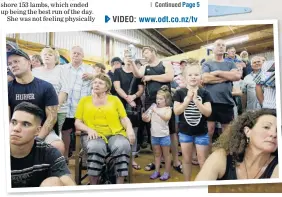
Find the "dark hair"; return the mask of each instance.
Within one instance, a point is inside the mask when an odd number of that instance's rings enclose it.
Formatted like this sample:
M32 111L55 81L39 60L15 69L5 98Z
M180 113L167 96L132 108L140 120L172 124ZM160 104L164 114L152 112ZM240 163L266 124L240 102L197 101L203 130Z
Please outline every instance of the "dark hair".
M14 109L14 112L19 111L21 111L26 112L33 115L37 118L40 119L40 125L45 115L44 111L36 105L33 104L28 102L21 102L21 103L17 105Z
M114 62L121 62L119 63L123 64L123 60L122 62L121 58L117 57L114 57L113 59L112 57L111 64L113 67Z
M233 49L236 51L235 47L231 46L227 48L227 51Z
M213 148L216 149L222 148L225 149L226 153L233 156L233 160L238 162L242 162L244 158L246 148L248 144L247 140L247 136L245 135L244 128L245 127L253 128L259 118L264 115L272 115L276 117L276 110L270 109L263 109L259 110L253 111L248 111L237 117L226 129L220 136L216 142L215 143ZM275 154L277 153L272 153Z

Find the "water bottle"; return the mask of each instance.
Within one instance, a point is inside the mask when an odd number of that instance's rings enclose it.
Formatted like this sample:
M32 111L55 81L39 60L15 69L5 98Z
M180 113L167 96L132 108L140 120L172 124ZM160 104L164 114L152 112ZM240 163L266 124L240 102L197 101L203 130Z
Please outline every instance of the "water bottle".
M129 56L133 59L131 60L135 60L136 58L136 47L132 44L131 43L128 47Z
M152 114L153 110L153 108L157 106L154 102L147 110L146 112L145 110L145 114L149 116Z

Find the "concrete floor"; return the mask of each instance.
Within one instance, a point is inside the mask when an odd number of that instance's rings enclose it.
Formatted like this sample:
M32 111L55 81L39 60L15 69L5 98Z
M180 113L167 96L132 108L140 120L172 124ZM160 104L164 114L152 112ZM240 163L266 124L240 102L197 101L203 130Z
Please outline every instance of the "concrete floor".
M153 161L153 153L148 149L144 149L140 151L139 156L139 157L135 159L136 163L137 163L141 166L141 170L137 170L133 169L133 172L132 183L154 183L159 182L157 183L163 182L158 179L154 180L150 180L150 175L151 175L153 171L145 171L144 169L147 164ZM165 182L180 182L184 181L184 179L183 175L172 168L171 169L171 178L167 181ZM200 168L197 166L193 165L192 168L192 180L194 180ZM69 163L69 167L71 171L73 179L74 179L74 160L70 159ZM161 173L163 173L164 169L164 168L165 167L161 168ZM85 184L89 181L87 180L86 180L82 182ZM181 160L183 158L179 157L180 161Z

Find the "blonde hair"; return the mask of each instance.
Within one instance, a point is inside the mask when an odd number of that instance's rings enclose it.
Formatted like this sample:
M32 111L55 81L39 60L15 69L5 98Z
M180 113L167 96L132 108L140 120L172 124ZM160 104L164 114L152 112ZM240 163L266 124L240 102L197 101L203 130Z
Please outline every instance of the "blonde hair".
M158 90L157 94L164 96L165 100L166 106L171 106L172 102L172 97L168 86L167 85L163 85L160 89L161 90Z
M107 89L106 93L109 94L110 94L110 91L112 87L112 82L110 78L107 74L101 73L94 76L91 86L92 85L93 87L93 83L95 79L99 79L105 82Z
M54 48L48 47L46 47L42 49L41 54L41 58L43 56L43 52L46 51L46 52L51 54L54 55L55 59L55 65L58 65L60 62L60 55L58 51L59 50L57 50Z
M198 60L190 58L186 67L185 67L183 72L182 75L184 78L185 80L186 78L187 73L190 68L195 67L199 68L200 73L201 75L201 70L202 66L200 64Z

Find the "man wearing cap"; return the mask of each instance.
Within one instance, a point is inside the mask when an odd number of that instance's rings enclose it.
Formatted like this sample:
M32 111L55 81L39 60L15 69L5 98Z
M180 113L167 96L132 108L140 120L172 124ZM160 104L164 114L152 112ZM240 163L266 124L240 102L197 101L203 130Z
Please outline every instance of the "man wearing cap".
M7 54L7 59L8 65L11 71L15 77L15 80L8 82L8 93L9 113L11 118L15 107L22 102L26 101L36 105L46 112L44 118L42 122L43 124L37 138L43 139L47 143L52 145L56 148L63 154L64 152L64 145L62 141L59 136L57 136L53 128L57 120L58 101L58 97L53 86L49 83L43 80L37 78L32 75L31 66L31 61L29 57L25 52L20 49L11 49Z
M123 66L123 61L118 57L114 57L111 61L111 68L112 66L111 70L109 70L107 74L108 74L108 75L111 79L112 83L114 80L114 73L116 69L121 68L122 64ZM114 86L112 86L111 91L110 91L112 95L116 95L116 92Z
M145 110L147 110L152 104L156 102L156 96L158 91L163 85L167 85L171 90L171 86L170 84L173 80L174 76L174 72L171 64L165 64L157 58L157 50L152 46L145 46L142 50L143 57L146 59L147 64L138 69L134 61L132 61L132 65L133 71L134 76L138 78L143 78L143 82L145 83ZM181 173L181 164L178 158L178 152L177 147L178 149L177 135L175 129L175 118L173 114L169 122L171 141L171 148L173 159L173 165L174 169ZM152 162L146 166L145 170L154 170L155 166ZM148 130L150 130L150 122L146 128ZM148 136L148 140L150 140L150 136Z
M6 41L6 52L8 52L13 49L17 49L19 48L17 44L13 42L9 41ZM10 70L8 66L7 69L7 77L9 83L11 81L14 80L15 77Z
M15 107L13 115L11 119L9 130L10 132L10 147L11 169L11 182L12 188L32 187L61 186L73 186L75 184L70 175L71 174L62 155L56 148L36 138L36 136L41 132L41 122L43 119L45 114L43 110L29 102L23 102Z

